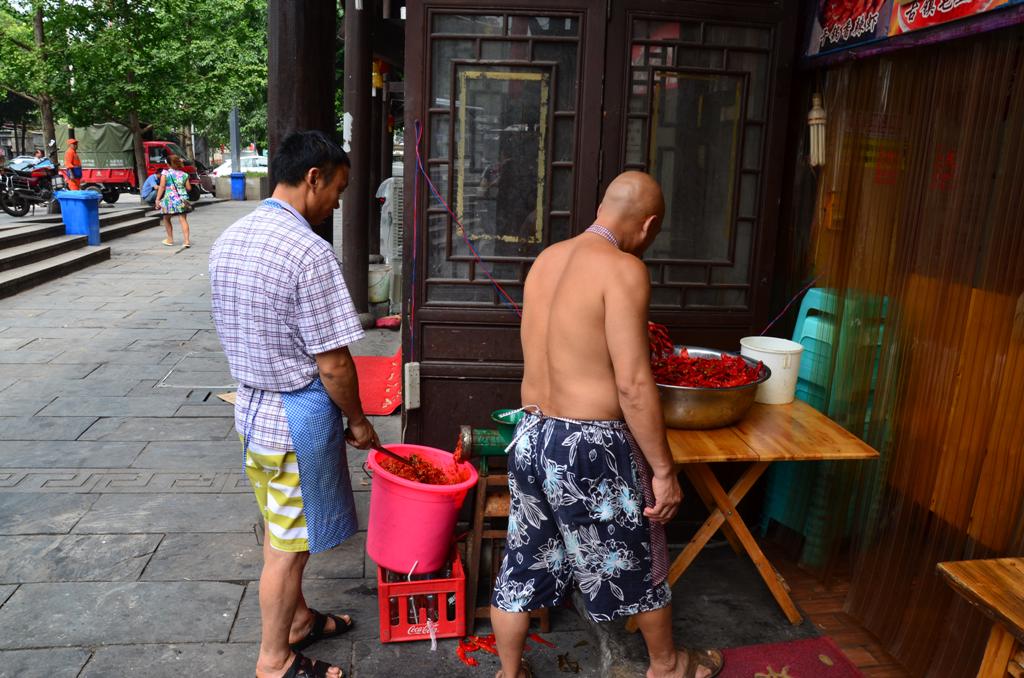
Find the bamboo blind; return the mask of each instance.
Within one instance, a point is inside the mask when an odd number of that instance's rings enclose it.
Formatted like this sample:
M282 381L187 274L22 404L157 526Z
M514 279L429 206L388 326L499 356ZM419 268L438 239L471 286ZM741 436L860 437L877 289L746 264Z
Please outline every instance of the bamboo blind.
M823 285L838 291L837 328L848 335L878 322L880 304L887 304L879 352L857 350L858 341L833 344L831 414L882 452L881 461L832 469L829 515L853 515L832 540L853 539L854 573L847 606L914 675L944 677L975 675L989 624L955 596L934 571L938 561L1024 554L1024 175L1024 30L1016 28L833 69L825 77L828 159L818 179L810 248L812 274L824 274Z

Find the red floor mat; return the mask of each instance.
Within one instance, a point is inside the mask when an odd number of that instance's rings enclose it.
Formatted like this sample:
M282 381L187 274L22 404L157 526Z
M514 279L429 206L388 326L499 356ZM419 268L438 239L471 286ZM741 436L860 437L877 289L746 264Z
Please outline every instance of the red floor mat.
M748 646L724 650L725 666L719 678L860 678L864 675L855 667L829 637L820 637L780 643Z
M358 375L360 396L365 415L391 415L402 403L402 370L401 349L393 356L354 356Z

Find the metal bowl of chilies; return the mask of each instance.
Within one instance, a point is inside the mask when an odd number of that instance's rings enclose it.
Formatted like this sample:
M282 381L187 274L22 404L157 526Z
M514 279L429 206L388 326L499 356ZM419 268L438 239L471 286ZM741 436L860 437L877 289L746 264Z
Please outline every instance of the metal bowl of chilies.
M727 427L742 419L753 404L758 386L771 376L771 370L763 364L757 380L740 386L716 388L677 386L657 384L662 406L665 423L668 428L696 430ZM738 354L699 347L685 346L676 346L677 353L685 347L691 357L718 359L725 353L733 356ZM758 362L739 355L753 369Z

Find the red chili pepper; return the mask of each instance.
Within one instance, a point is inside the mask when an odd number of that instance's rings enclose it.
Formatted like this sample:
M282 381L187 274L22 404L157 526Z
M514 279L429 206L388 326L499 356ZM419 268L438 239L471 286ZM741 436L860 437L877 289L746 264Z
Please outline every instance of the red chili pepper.
M543 638L537 633L529 633L528 638L550 648L554 648L557 646L555 644Z
M449 485L461 481L457 474L448 473L418 455L414 454L408 457L409 465L392 459L383 459L380 463L385 470L404 479L431 485Z
M666 385L708 388L724 388L743 385L755 381L761 374L761 363L751 369L740 356L722 354L718 359L706 358L691 358L685 348L677 355L665 327L649 322L652 372L657 383Z
M470 636L471 640L476 644L478 649L483 650L496 656L498 656L494 634L492 634L484 637Z
M474 658L470 656L467 656L467 647L461 639L456 649L459 660L466 665L471 667L479 665L479 662Z
M481 650L492 654L498 656L495 636L493 633L485 636L469 636L459 640L456 650L459 659L468 666L475 666L479 665L479 661L469 654ZM535 633L531 633L528 638L548 647L552 648L557 647L552 643L544 639ZM526 649L529 649L529 644L527 643Z
M663 359L672 355L674 351L674 345L665 326L658 324L649 322L648 327L652 360L657 359Z

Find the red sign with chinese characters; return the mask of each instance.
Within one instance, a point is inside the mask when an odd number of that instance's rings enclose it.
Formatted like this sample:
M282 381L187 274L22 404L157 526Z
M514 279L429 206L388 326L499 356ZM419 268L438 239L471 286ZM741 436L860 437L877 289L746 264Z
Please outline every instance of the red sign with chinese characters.
M910 0L912 1L894 6L888 34L894 36L962 19L1006 5L1009 0Z
M892 8L892 0L819 0L810 34L810 42L806 52L808 56L862 44L886 37Z

